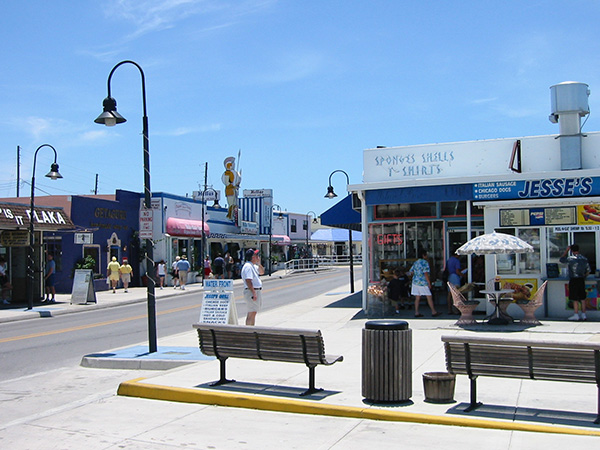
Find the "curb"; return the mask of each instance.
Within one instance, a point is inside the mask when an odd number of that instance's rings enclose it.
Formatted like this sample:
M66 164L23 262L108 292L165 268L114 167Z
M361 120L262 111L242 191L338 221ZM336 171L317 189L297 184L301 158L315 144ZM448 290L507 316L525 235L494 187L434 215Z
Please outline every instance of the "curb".
M291 413L343 417L362 419L442 425L502 430L586 436L600 436L600 431L554 426L464 418L413 413L336 405L317 404L313 402L287 399L274 399L259 395L235 394L209 391L205 389L178 388L142 383L145 378L137 378L132 380L121 383L118 388L117 395L175 402L203 404Z

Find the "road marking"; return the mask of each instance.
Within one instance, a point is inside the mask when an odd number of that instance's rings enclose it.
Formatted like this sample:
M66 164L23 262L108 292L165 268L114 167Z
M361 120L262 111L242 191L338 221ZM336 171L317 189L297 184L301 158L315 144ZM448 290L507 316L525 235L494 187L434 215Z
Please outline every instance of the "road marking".
M0 343L4 343L49 336L83 330L120 323L147 318L147 314L143 314L126 318L117 319L93 324L84 325L45 332L35 333L7 338L1 338ZM169 309L161 312L157 312L157 315L163 315L198 308L202 305L190 305L192 306L187 306ZM307 280L283 286L265 289L265 292L270 292L298 286L315 280ZM331 275L326 277L320 278L320 280L334 277L337 275ZM234 300L238 300L238 298L234 298Z

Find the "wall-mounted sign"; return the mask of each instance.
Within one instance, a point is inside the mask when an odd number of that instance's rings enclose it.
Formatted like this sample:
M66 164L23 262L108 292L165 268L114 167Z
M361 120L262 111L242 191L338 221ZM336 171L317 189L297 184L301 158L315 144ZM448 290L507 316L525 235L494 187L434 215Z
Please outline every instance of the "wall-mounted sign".
M74 236L74 243L77 244L91 244L93 239L93 233L82 232L80 233L75 233Z
M29 232L24 230L4 230L0 236L0 245L4 247L24 247L29 245Z
M600 195L600 178L596 177L574 177L572 178L560 178L554 179L510 181L477 183L473 184L473 199L478 200L519 199L531 199L573 197Z
M525 226L572 225L577 224L577 211L575 207L530 208L516 209L500 209L500 226L504 227Z

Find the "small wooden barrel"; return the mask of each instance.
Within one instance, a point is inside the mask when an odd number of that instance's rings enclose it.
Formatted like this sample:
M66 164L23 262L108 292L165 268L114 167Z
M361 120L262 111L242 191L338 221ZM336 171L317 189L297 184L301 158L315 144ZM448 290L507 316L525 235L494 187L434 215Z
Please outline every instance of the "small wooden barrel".
M455 374L451 374L446 372L429 372L423 374L424 393L426 402L435 403L451 403L455 401L453 398L455 387Z

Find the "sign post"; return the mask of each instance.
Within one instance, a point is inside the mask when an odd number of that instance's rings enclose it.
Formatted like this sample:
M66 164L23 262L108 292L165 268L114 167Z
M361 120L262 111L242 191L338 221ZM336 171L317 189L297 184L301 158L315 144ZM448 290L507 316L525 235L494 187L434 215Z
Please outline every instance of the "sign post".
M139 239L153 239L153 209L140 209L139 226Z

